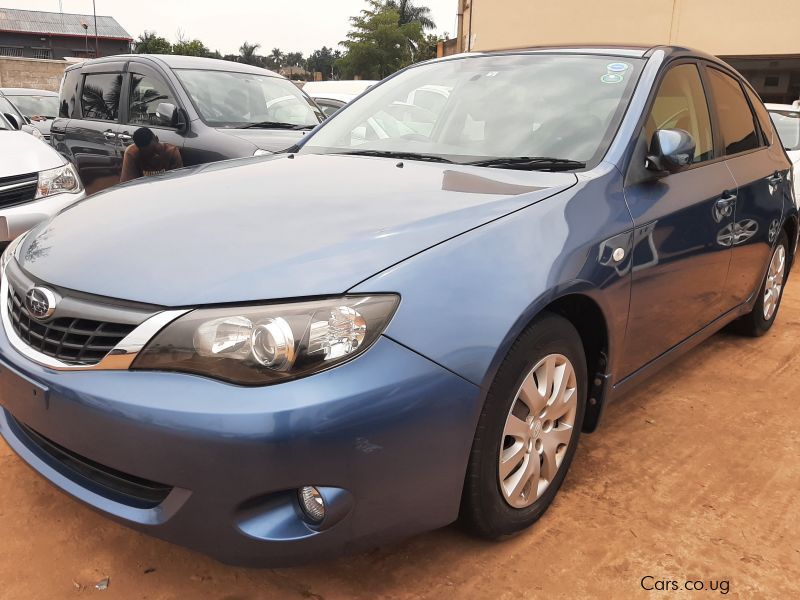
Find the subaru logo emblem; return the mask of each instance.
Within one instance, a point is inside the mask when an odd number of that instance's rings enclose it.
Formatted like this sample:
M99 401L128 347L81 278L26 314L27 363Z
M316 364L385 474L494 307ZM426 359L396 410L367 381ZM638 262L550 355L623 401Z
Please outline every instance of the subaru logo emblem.
M25 298L25 305L28 312L31 316L39 320L43 320L49 318L54 312L56 307L57 301L55 294L47 288L36 286L28 291Z

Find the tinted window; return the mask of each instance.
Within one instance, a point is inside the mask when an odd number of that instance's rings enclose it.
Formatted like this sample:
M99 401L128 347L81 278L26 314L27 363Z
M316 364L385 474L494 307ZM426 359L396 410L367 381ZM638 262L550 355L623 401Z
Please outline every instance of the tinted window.
M67 70L62 80L59 95L60 104L59 107L59 117L68 118L74 114L76 102L78 83L80 79L80 69Z
M745 86L745 88L751 104L756 114L763 136L765 145L772 145L774 142L774 128L768 112L761 100L752 90Z
M168 127L172 126L170 120L159 117L156 113L158 105L162 103L168 103L178 106L165 82L162 79L136 73L131 74L129 103L128 122L132 124Z
M82 113L84 118L111 121L117 121L122 83L122 74L90 74L85 77L81 98Z
M753 115L738 81L716 69L707 69L717 116L720 125L721 133L726 154L730 155L759 147L759 141L756 131Z
M660 86L645 127L646 137L648 145L657 129L681 129L691 134L697 144L693 163L713 158L713 138L708 106L697 66L693 64L685 64L669 69Z
M11 99L21 113L30 118L35 117L44 117L51 119L56 117L58 110L58 99L56 96L30 95L14 95Z

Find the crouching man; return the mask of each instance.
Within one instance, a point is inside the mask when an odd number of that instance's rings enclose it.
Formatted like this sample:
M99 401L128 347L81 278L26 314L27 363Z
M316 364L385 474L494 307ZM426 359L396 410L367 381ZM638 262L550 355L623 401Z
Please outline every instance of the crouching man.
M179 149L174 145L160 142L155 134L148 127L142 127L133 132L133 143L125 150L120 180L121 183L145 176L155 175L167 171L183 167L183 163Z

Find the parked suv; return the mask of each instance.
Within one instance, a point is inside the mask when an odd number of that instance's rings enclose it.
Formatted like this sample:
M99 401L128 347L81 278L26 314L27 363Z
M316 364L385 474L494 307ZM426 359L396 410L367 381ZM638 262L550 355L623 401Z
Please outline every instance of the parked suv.
M161 141L173 144L181 150L184 165L190 166L219 160L280 151L298 142L306 132L319 124L324 116L312 100L287 79L271 71L235 62L195 57L160 55L121 55L83 62L67 69L61 84L59 114L51 127L51 144L76 166L90 194L119 182L124 149L132 143L132 134L139 126L151 127Z

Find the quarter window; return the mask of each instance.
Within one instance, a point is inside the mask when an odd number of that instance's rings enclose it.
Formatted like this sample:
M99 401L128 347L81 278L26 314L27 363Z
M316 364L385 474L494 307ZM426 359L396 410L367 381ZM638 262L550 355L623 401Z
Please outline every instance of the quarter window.
M756 114L764 138L764 142L768 147L774 143L774 128L768 112L760 99L753 91L746 87L745 89Z
M716 69L707 69L715 109L720 126L724 149L726 155L732 155L741 152L758 148L760 144L758 138L753 114L738 81Z
M131 74L128 121L132 124L151 126L172 127L172 122L157 115L157 108L159 104L164 103L177 104L165 82L156 78L136 73Z
M694 164L713 158L714 152L712 130L708 107L698 69L695 64L682 64L669 70L661 83L645 127L646 137L648 145L657 129L681 129L691 134L696 144Z
M122 74L94 74L86 75L84 82L81 98L82 114L83 118L108 121L116 121L118 117L120 98L123 78Z

